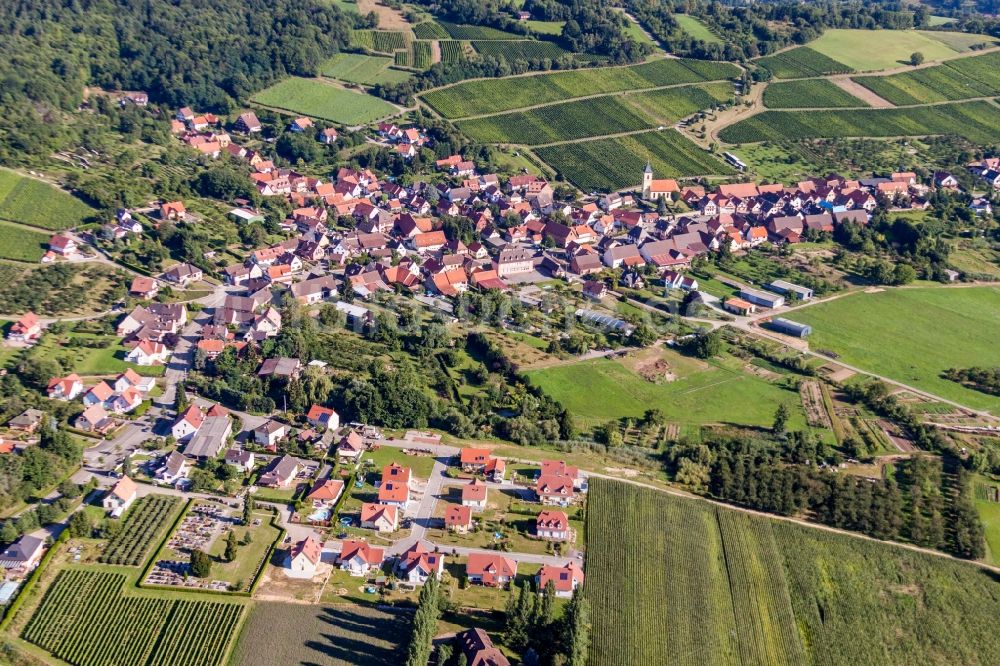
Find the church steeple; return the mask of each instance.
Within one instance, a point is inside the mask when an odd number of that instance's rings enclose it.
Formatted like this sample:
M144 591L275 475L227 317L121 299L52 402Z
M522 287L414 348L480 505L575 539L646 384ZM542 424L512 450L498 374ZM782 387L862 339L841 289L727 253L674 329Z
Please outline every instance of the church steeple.
M648 200L650 198L652 181L653 181L653 171L651 165L648 161L643 174L642 183L642 194L643 198Z

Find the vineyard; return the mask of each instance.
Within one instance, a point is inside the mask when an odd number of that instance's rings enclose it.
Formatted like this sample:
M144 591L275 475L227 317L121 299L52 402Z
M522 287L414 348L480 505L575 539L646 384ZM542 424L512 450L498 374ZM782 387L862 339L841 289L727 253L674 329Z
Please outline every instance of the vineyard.
M407 50L409 43L408 35L402 32L374 30L352 30L350 41L353 46L380 53L391 54L398 50Z
M348 82L369 85L398 83L410 77L409 73L389 68L393 63L393 59L386 57L347 53L340 53L323 63L320 70L322 75Z
M1000 109L988 102L977 101L915 108L836 111L767 111L722 129L719 133L720 140L733 144L789 139L955 135L978 144L991 144L1000 139Z
M94 210L71 195L44 182L4 170L0 170L0 220L8 220L50 230L59 230L79 225L94 214Z
M433 90L423 95L423 100L444 116L453 119L468 116L506 111L540 104L570 100L574 98L598 94L638 90L682 84L725 80L738 74L737 68L727 63L677 59L661 59L642 64L625 67L605 67L487 80L469 81L449 87Z
M441 21L440 25L452 39L461 40L524 40L524 36L506 32L485 26L473 25L459 25Z
M208 665L219 664L241 618L243 606L238 604L124 596L122 591L126 578L122 574L67 569L59 574L23 632L24 639L41 647L64 661L77 666L165 666L169 664Z
M449 39L450 36L447 30L437 23L432 21L428 21L417 24L413 26L413 32L417 39Z
M460 121L456 124L466 135L475 140L486 143L509 143L535 145L638 130L650 127L653 121L633 110L617 96L606 96L542 107L525 111Z
M412 67L419 69L426 69L430 67L432 63L432 46L430 42L422 41L417 41L412 43Z
M46 234L0 220L0 258L29 262L38 262L45 252L50 236Z
M535 150L538 157L554 168L564 177L585 191L609 191L639 185L642 171L648 160L658 177L677 177L732 173L731 169L709 153L701 149L674 130L663 131L552 146Z
M1000 608L1000 585L993 576L975 566L871 541L754 516L614 481L592 478L587 523L588 556L586 593L591 602L593 626L590 664L597 666L622 666L636 663L693 665L790 664L986 664L1000 649L1000 640L990 625Z
M870 105L855 97L827 79L810 79L769 84L764 92L763 99L765 107L778 109L803 108L826 108L865 107Z
M391 104L373 96L344 89L323 80L291 77L282 80L271 87L257 93L251 98L253 102L271 107L347 125L356 125L370 122L393 113L396 109Z
M784 52L779 54L762 58L755 62L761 66L771 71L776 78L802 78L833 74L852 73L853 69L808 47L802 46Z
M466 54L465 50L467 42L455 41L441 41L440 43L442 62L447 63L453 63L462 61L466 59Z
M119 532L110 540L100 558L100 562L107 564L137 566L144 562L156 535L176 514L181 502L178 498L160 495L150 495L137 500L126 516Z
M999 95L1000 91L1000 53L994 53L961 59L930 67L883 77L860 77L853 79L895 105L911 105Z
M489 41L471 41L472 46L480 55L493 57L511 62L518 60L526 61L548 59L556 59L569 53L553 43L545 41L509 40L491 40Z

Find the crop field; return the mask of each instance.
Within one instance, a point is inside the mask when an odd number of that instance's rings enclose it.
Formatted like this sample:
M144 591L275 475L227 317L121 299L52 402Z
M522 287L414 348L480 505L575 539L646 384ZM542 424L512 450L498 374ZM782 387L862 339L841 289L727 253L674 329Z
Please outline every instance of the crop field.
M236 648L232 662L234 666L270 666L274 664L309 664L317 666L342 666L346 664L363 664L367 666L395 666L404 662L409 633L409 613L399 613L358 606L320 606L263 602L256 605L250 614Z
M507 32L486 26L472 25L461 25L440 21L439 24L448 34L452 39L463 40L524 40L525 36Z
M675 130L671 129L660 132L649 132L636 135L565 144L536 149L537 156L559 172L564 177L585 191L609 191L640 184L643 169L649 161L658 177L684 177L732 173L731 169L711 154L703 150Z
M347 90L319 80L292 77L283 80L253 96L252 101L262 105L323 119L346 125L355 125L367 123L395 112L395 107L379 98L366 94Z
M106 564L138 566L144 563L149 551L154 544L154 538L174 519L181 504L180 498L161 495L150 495L137 500L130 509L117 535L110 540L100 558L101 562Z
M918 33L931 39L942 43L958 52L968 52L983 47L991 47L1000 44L1000 40L991 35L950 31L918 31Z
M413 32L417 39L450 39L450 34L438 23L431 21L416 24L413 27Z
M677 22L683 31L695 39L710 43L722 44L722 40L708 29L709 28L697 18L686 14L674 14L673 17Z
M896 105L909 105L958 100L979 97L1000 95L1000 53L994 52L984 55L959 59L931 67L883 77L858 77L855 81Z
M802 78L833 74L849 73L855 71L850 67L809 47L803 46L788 50L779 54L758 59L757 63L771 71L776 78Z
M428 69L432 63L432 47L430 42L424 41L416 41L412 43L412 67L419 69Z
M394 63L392 58L349 53L339 53L321 65L321 75L353 83L369 85L398 83L410 77L409 73L389 68Z
M791 139L952 135L961 137L978 144L989 145L1000 139L1000 109L986 101L975 101L914 108L828 111L767 111L726 127L719 132L719 138L726 143L752 143L761 141Z
M657 383L647 380L620 360L596 359L559 365L526 372L529 381L565 406L581 426L593 426L624 417L641 417L647 409L660 408L669 421L684 424L725 423L758 426L770 426L777 406L784 403L790 412L789 429L805 429L805 417L798 394L742 371L740 363L707 364L665 350L663 358L677 377L674 381ZM593 395L602 395L601 401L594 401Z
M565 50L555 44L546 41L512 40L477 40L471 42L474 49L481 55L504 59L510 62L517 60L523 60L528 61L546 59L556 59L566 54Z
M452 119L511 110L534 105L569 100L578 97L631 90L639 90L679 84L725 80L738 74L738 69L727 63L677 59L660 59L634 66L593 68L536 75L472 81L431 91L423 95L423 100L444 116Z
M977 567L884 544L759 517L611 480L591 479L587 527L588 552L586 593L592 604L591 663L609 666L643 663L690 665L795 664L986 664L1000 647L989 621L1000 608L1000 586L992 576Z
M622 101L650 118L657 124L670 125L701 110L708 109L718 104L729 102L733 99L733 86L728 82L664 89L645 92L632 93L619 97Z
M0 220L0 258L31 262L38 262L44 254L50 238L48 234L43 233L21 226L8 223Z
M487 143L507 143L535 145L645 129L652 126L653 120L633 109L617 96L605 96L547 106L515 113L477 118L458 122L457 126L472 139Z
M0 169L0 219L17 222L45 229L60 230L79 225L94 214L94 210L71 195L44 182L5 170Z
M764 105L769 108L819 108L864 107L869 105L865 102L855 97L830 81L823 79L810 79L769 84L764 92L763 99Z
M178 664L211 666L222 662L227 647L239 623L244 608L241 604L133 596L122 594L126 578L123 574L71 569L60 572L27 625L22 637L74 666L164 666Z
M408 48L409 39L406 33L395 31L369 30L352 30L350 40L352 45L370 50L375 52L391 54L397 50L404 50Z
M861 293L804 308L794 313L794 320L813 326L810 347L831 350L841 355L844 362L970 406L1000 414L1000 398L975 391L939 376L947 368L987 367L1000 365L1000 348L996 343L996 332L1000 323L1000 287L940 288L895 289L876 293Z
M807 44L810 48L857 71L870 71L893 68L908 64L911 53L921 52L927 61L937 61L954 55L960 51L952 48L943 41L944 37L929 37L939 33L899 30L830 29L826 31L817 39Z
M459 62L466 59L465 42L451 40L449 41L440 41L442 62L447 63Z

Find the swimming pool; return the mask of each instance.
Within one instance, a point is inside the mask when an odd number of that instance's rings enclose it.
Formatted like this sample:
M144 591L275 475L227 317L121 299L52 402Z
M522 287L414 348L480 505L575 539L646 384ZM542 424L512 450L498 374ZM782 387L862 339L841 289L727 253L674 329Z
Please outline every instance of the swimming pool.
M331 510L325 507L321 507L314 510L308 517L309 521L322 522L328 521L331 515Z

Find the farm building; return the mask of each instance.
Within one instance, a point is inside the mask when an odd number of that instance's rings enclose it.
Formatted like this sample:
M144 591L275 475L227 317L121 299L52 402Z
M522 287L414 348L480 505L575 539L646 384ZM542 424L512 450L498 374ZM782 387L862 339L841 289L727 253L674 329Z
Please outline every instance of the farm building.
M740 289L740 297L744 300L757 305L769 308L777 308L783 306L785 301L783 296L778 295L754 289L744 287Z
M776 279L770 283L767 287L771 291L803 301L811 299L814 295L813 290L781 279Z
M738 315L745 316L756 312L756 307L754 304L742 299L734 297L730 297L724 301L723 307L728 311Z
M812 330L811 326L782 318L775 318L769 322L770 328L784 334L802 338L811 334Z

